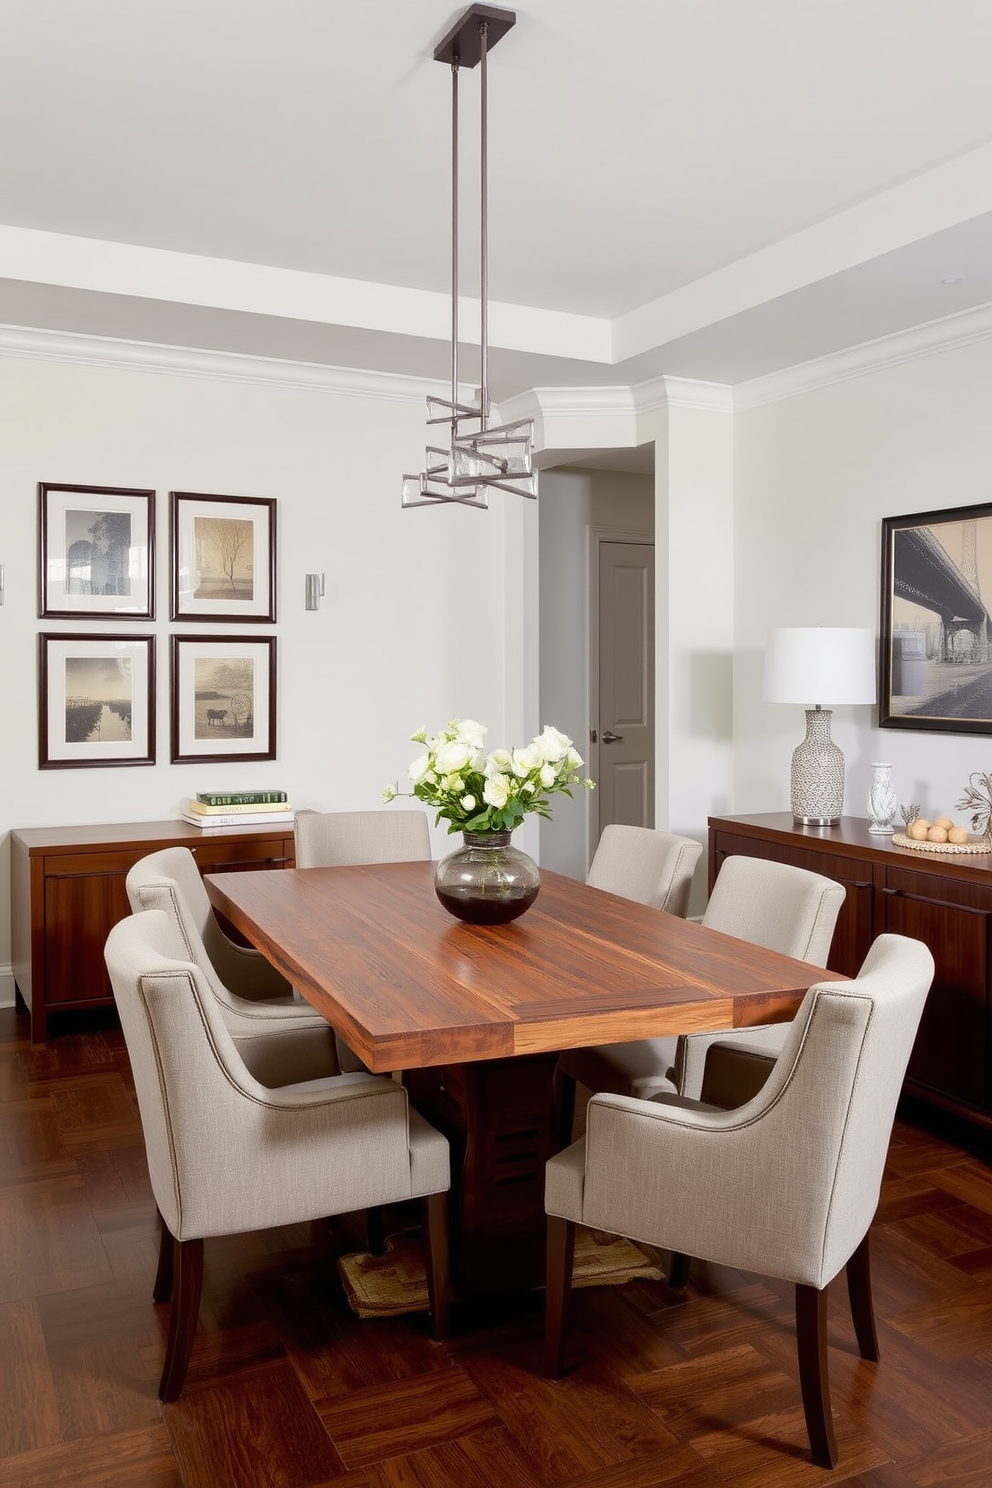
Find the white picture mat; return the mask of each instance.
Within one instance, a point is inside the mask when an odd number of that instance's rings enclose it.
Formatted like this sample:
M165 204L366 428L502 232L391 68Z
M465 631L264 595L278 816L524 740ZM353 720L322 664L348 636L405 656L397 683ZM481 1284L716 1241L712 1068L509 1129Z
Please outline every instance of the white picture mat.
M151 608L149 600L149 504L148 497L92 492L49 489L45 492L43 517L46 540L45 602L43 608L47 611L75 611L83 615L132 613L147 617ZM80 594L67 592L67 514L71 512L92 513L94 518L103 513L126 513L131 518L131 541L128 562L131 595Z
M151 753L148 731L150 678L149 671L151 649L146 640L103 638L82 640L68 637L49 639L47 643L47 752L49 761L98 762L148 758ZM131 665L130 683L131 699L131 740L68 742L65 737L66 699L66 660L79 658L95 660L129 658Z
M272 680L270 669L270 641L242 641L237 638L219 637L215 640L189 640L182 638L178 650L178 670L176 684L178 707L178 756L191 756L215 753L221 756L254 755L271 747L269 735L270 703ZM215 741L196 732L196 662L206 660L225 664L249 657L253 660L253 726L251 735L240 738L221 736Z
M271 569L270 538L270 506L205 499L201 500L182 496L177 505L177 551L175 555L177 607L179 615L208 619L229 617L233 611L246 617L264 619L269 615L271 602L269 590ZM253 556L252 560L253 594L251 600L239 597L210 599L195 597L201 578L196 567L196 548L195 523L197 518L226 521L250 521L253 529Z

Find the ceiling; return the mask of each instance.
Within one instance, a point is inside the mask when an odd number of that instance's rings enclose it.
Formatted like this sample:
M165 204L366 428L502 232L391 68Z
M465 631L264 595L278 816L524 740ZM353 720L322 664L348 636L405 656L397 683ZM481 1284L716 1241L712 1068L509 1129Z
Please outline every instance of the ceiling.
M992 301L992 0L523 0L515 25L493 50L490 65L490 323L492 388L499 398L533 386L618 385L665 374L735 383ZM438 0L173 0L168 6L111 0L0 0L0 291L0 322L424 376L447 374L449 255L449 75L431 52L465 7ZM476 294L478 69L462 76L464 295Z

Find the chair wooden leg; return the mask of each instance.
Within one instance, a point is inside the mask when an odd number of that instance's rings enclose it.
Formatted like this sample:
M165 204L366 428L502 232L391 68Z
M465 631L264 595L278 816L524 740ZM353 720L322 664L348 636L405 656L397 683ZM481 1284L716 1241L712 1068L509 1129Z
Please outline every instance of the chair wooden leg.
M157 1303L166 1303L170 1301L173 1285L174 1240L160 1213L157 1214L160 1234L160 1242L157 1271L153 1287L153 1301Z
M175 1293L171 1306L169 1332L165 1362L159 1388L159 1399L164 1402L179 1399L184 1385L198 1318L202 1287L204 1244L203 1239L192 1239L184 1242L175 1240L173 1246L176 1264Z
M427 1196L424 1201L425 1210L426 1273L433 1337L440 1341L447 1337L449 1296L448 1193L438 1193Z
M796 1284L796 1323L799 1370L803 1405L813 1461L820 1467L832 1468L838 1459L830 1406L826 1328L828 1292L826 1288L820 1289L804 1284Z
M386 1251L384 1209L380 1206L375 1206L366 1210L365 1214L367 1245L369 1253L376 1256L384 1256Z
M670 1286L677 1289L683 1289L687 1287L691 1258L680 1252L672 1252L668 1281Z
M878 1362L880 1354L875 1324L871 1285L869 1231L847 1263L846 1274L852 1317L861 1357L866 1360Z
M556 1067L553 1078L552 1093L553 1117L554 1130L557 1136L558 1148L562 1150L571 1145L576 1101L576 1081Z
M547 1263L544 1373L549 1378L558 1379L563 1371L564 1334L570 1298L574 1258L575 1228L573 1223L557 1216L547 1215Z

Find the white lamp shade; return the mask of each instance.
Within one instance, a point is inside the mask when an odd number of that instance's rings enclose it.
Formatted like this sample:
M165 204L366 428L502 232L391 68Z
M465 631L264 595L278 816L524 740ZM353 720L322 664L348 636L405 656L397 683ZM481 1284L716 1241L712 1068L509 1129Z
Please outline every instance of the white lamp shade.
M832 706L839 704L870 704L876 701L874 638L872 630L852 627L783 627L770 630L765 657L764 699L769 702Z

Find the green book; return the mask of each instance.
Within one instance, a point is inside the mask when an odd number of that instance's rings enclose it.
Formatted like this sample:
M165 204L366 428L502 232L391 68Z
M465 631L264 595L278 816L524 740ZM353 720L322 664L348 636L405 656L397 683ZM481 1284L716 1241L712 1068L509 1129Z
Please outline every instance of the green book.
M214 806L281 804L288 800L286 791L276 791L257 790L228 793L218 793L206 792L197 794L196 800L203 805Z

